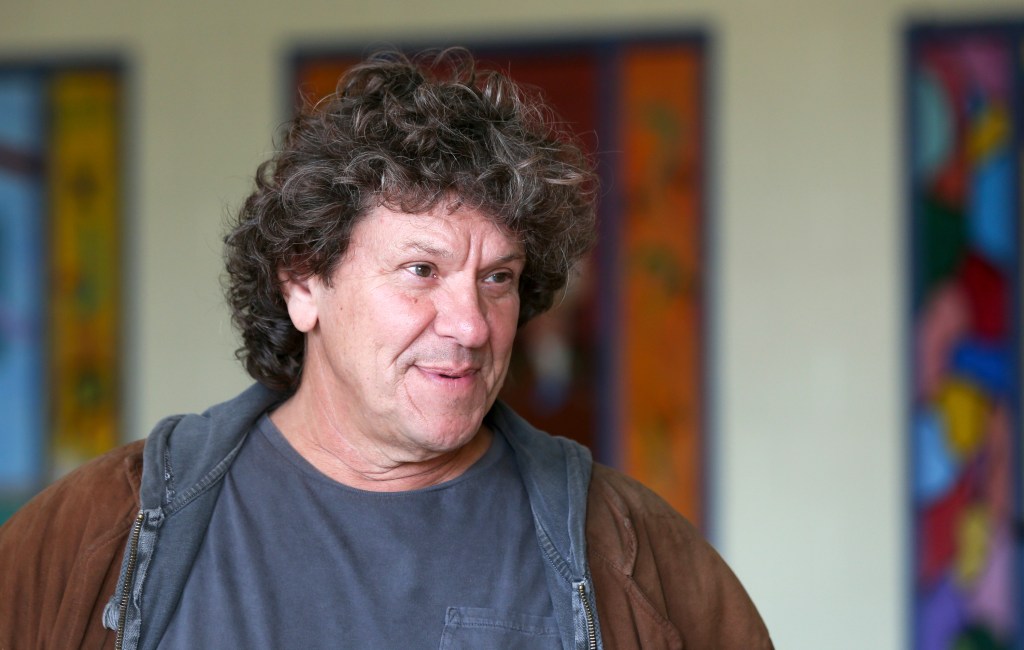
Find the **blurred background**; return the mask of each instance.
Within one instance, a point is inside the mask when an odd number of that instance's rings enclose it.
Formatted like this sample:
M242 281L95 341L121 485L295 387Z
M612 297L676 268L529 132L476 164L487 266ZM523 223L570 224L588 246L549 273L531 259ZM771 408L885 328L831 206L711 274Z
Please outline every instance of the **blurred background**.
M161 416L204 409L241 391L250 382L233 356L237 344L221 294L221 241L227 217L240 205L298 95L322 92L323 75L374 46L468 45L550 95L602 164L604 241L560 313L525 335L508 398L550 422L548 429L586 439L602 459L642 477L700 525L751 592L779 648L863 648L1022 647L1019 542L1013 532L1020 508L1020 251L1024 12L1018 1L975 3L898 0L733 0L485 3L339 2L241 3L6 0L0 8L0 399L7 416L0 429L0 518L56 475L119 442L144 437ZM667 299L630 272L666 279ZM959 26L995 31L963 46ZM979 234L958 223L991 216ZM931 345L940 359L928 365L920 350ZM581 417L592 426L560 431ZM556 406L579 409L559 421Z

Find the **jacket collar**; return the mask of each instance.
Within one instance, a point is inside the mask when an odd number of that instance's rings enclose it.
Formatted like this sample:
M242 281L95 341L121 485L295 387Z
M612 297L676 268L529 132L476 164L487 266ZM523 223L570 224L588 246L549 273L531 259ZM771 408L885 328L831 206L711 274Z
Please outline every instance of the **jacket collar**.
M199 490L205 489L223 475L241 444L260 416L269 409L286 398L285 394L273 391L259 384L255 384L235 398L212 407L203 413L164 418L154 429L146 443L141 493L141 504L144 509L159 508L172 511L182 506Z
M586 573L585 543L585 528L587 493L591 479L592 458L588 449L565 438L552 436L535 428L502 402L498 400L487 417L495 429L506 436L514 452L540 532L548 537L564 566L555 566L566 580L575 581L583 579Z

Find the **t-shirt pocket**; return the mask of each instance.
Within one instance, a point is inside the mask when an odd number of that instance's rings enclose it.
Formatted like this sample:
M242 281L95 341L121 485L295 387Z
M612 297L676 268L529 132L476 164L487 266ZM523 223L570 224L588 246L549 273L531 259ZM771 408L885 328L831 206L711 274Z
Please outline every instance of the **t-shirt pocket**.
M446 614L446 619L439 650L480 650L519 649L554 650L562 647L555 618L517 613L484 608L462 607L448 607Z

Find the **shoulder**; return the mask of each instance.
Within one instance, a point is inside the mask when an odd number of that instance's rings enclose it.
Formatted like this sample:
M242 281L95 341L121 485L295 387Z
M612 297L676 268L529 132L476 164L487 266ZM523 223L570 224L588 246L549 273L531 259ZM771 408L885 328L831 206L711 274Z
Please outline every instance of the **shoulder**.
M683 522L687 521L666 502L650 489L635 479L619 471L598 463L594 463L590 491L590 498L592 502L596 500L603 507L612 509L618 512L630 512L650 516L668 516L680 518Z
M79 468L45 489L14 514L0 529L0 601L13 605L0 611L0 647L44 646L51 641L58 645L94 645L106 635L99 623L103 603L113 590L126 539L136 513L141 475L143 442L139 441L117 449Z
M659 552L668 551L677 560L683 554L693 562L702 562L715 552L695 527L660 497L638 481L620 472L600 464L594 464L587 505L587 522L588 552L614 562L621 571L630 575L635 571L637 561L660 561Z
M605 466L595 464L588 497L586 530L590 565L594 577L602 629L615 643L614 647L646 647L645 635L656 629L667 638L676 639L687 648L735 648L764 649L772 647L767 631L754 605L740 582L719 554L704 538L700 531L652 491L633 479Z
M0 529L0 548L6 550L8 545L22 539L59 533L62 544L88 544L89 535L108 530L127 517L130 522L136 508L139 486L141 481L143 441L138 441L116 449L80 467L43 490L12 516Z

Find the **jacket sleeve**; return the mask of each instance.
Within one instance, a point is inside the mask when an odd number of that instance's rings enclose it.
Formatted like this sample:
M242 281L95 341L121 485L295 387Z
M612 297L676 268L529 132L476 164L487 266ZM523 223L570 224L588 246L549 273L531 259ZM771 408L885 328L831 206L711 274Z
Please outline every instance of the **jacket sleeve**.
M596 465L588 499L587 528L588 552L603 639L607 648L683 648L690 650L770 650L773 646L763 621L741 583L719 555L687 520L640 483L608 468Z
M44 490L12 516L0 529L0 614L0 650L31 648L112 647L113 633L102 628L102 611L116 584L124 548L137 508L143 445L141 441L118 449L83 466Z

